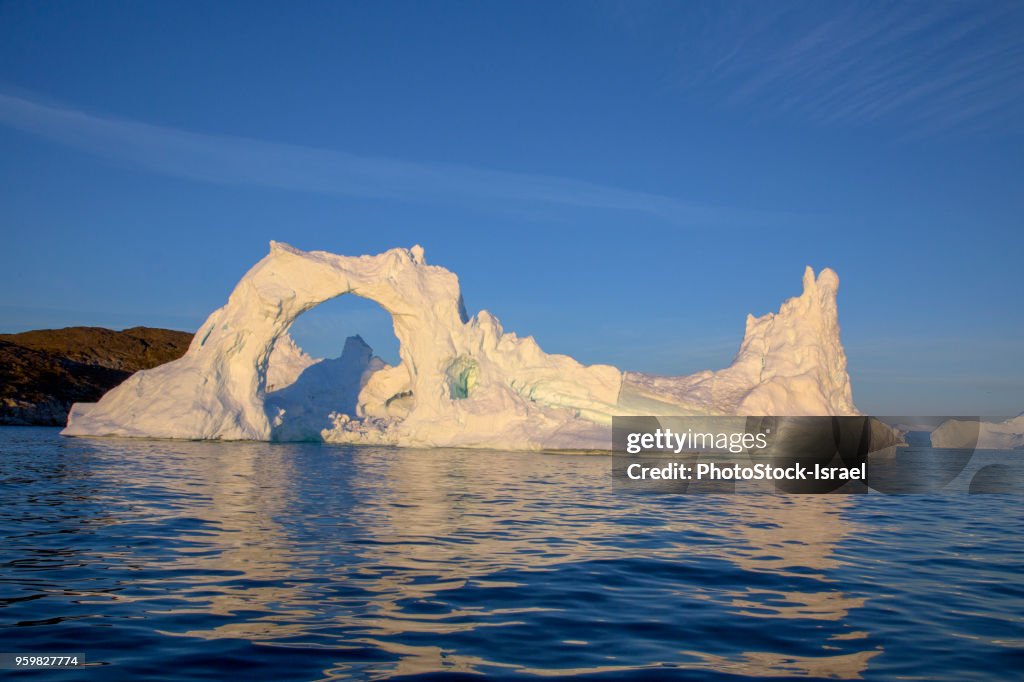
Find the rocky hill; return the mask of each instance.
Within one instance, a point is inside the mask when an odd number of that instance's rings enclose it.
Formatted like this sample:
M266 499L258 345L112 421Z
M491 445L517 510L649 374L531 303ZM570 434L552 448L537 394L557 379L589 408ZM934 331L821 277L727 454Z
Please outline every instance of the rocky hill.
M71 405L75 402L93 402L138 370L151 368L178 358L186 351L192 338L191 333L155 328L137 327L120 331L91 327L71 327L57 330L37 330L14 334L0 334L0 425L64 425Z

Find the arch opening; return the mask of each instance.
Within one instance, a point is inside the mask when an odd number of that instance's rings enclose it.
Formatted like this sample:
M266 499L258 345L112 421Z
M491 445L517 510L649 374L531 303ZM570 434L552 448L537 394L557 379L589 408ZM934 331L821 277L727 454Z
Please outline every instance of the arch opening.
M304 312L293 321L286 334L278 338L268 361L264 409L271 426L271 439L278 441L323 441L322 431L332 428L337 415L355 419L366 417L359 401L361 392L373 375L384 370L408 376L401 368L400 343L395 334L391 315L376 302L356 295L341 294Z
M321 303L300 315L292 322L288 332L297 345L314 358L335 358L341 353L346 338L358 334L373 350L375 355L391 365L397 365L400 360L399 352L400 344L394 333L392 316L376 302L353 294L342 294Z

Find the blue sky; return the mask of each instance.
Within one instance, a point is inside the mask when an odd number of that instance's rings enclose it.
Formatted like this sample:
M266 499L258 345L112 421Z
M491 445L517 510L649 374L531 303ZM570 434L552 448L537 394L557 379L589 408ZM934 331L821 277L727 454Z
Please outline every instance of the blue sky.
M835 268L841 279L839 311L858 407L877 414L1015 414L1024 408L1024 332L1021 261L1024 238L1024 5L1017 3L291 3L0 3L0 329L7 331L78 324L196 328L274 238L302 248L358 254L421 243L429 259L458 273L469 309L495 312L508 330L534 335L546 350L641 371L678 374L728 365L739 345L746 313L764 314L799 292L803 266ZM355 331L390 354L386 315L373 305L339 299L308 314L299 332L310 351L324 355Z

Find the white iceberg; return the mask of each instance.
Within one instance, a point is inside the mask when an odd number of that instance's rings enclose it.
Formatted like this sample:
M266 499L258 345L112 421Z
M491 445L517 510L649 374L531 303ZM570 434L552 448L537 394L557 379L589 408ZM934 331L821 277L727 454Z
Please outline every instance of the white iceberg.
M65 435L244 440L304 439L411 446L447 446L516 449L609 449L612 415L855 415L845 357L840 341L835 300L839 277L827 268L817 276L807 267L801 295L785 302L778 313L747 319L745 336L732 366L683 377L661 377L623 371L608 365L584 366L569 356L544 353L534 339L505 332L496 317L483 310L471 319L465 312L457 277L446 269L426 264L422 248L394 249L375 256L348 257L322 252L306 252L272 241L270 252L239 281L226 305L210 315L181 359L134 375L95 403L74 405ZM301 351L286 333L295 318L319 304L346 293L373 300L390 313L400 345L400 364L388 367L359 339L349 339L341 359L318 362Z
M1011 450L1024 447L1024 413L1016 417L1000 422L993 422L974 420L961 420L951 419L944 422L931 433L931 442L933 447L942 448L988 449Z

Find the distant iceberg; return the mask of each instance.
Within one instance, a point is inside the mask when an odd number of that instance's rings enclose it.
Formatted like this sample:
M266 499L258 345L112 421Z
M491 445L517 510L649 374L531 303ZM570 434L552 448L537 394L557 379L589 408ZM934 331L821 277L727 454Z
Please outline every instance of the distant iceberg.
M319 440L350 443L519 449L609 449L612 415L855 415L836 311L837 275L829 268L816 275L807 267L801 295L785 302L778 313L747 318L745 335L731 367L680 377L663 377L623 371L608 365L584 366L569 356L544 353L534 339L505 332L496 317L485 311L468 318L455 273L425 263L423 248L393 249L375 256L348 257L322 252L306 252L272 241L269 253L240 280L225 306L212 313L197 333L187 353L176 361L135 374L96 403L74 405L64 435L243 440ZM350 338L340 359L319 362L302 352L287 334L296 317L323 302L346 293L373 300L390 313L400 345L400 364L389 367L359 338Z
M1024 448L1024 413L1016 417L1000 422L950 419L944 422L931 433L931 440L933 447L946 448L987 449L1008 450Z

